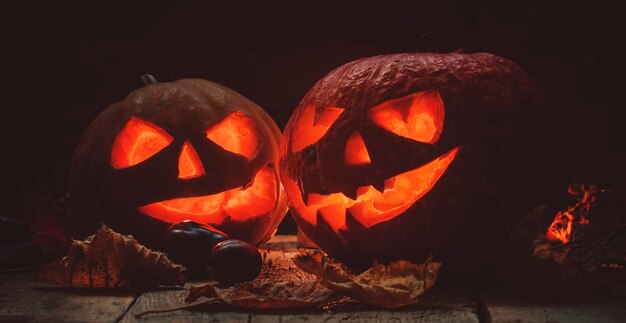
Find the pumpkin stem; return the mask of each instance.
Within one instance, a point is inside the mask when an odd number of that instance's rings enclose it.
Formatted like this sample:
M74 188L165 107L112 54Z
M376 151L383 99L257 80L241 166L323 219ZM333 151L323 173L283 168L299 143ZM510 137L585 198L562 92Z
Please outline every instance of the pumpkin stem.
M158 82L154 76L149 74L145 74L141 76L141 80L143 81L144 85L146 85L158 83Z

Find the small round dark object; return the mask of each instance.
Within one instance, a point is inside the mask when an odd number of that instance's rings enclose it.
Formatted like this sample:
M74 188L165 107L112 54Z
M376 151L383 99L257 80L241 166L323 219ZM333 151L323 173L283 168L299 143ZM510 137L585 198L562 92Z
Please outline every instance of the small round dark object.
M239 282L252 280L258 276L262 267L262 257L257 248L251 244L240 240L230 239L219 243L212 248L209 258L209 265L212 269L214 274L214 278L218 281L225 284L233 284Z
M187 266L190 277L195 277L206 276L206 258L212 248L217 244L229 238L224 232L220 231L209 225L187 220L182 222L174 224L165 231L164 238L164 250L172 261Z

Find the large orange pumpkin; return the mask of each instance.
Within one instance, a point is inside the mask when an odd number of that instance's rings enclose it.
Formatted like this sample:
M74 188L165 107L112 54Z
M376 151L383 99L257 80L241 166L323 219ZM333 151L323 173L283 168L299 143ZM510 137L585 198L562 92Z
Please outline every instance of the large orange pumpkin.
M305 234L331 256L357 269L367 267L374 261L387 262L399 259L423 261L431 254L453 272L483 269L491 260L513 224L531 208L545 202L551 194L562 187L556 148L561 134L557 116L541 91L522 69L511 61L486 53L468 54L458 52L448 54L419 53L390 55L361 59L339 67L317 82L301 101L287 124L281 149L281 178L290 201L291 213Z
M143 243L158 246L164 230L173 223L189 220L212 225L235 238L258 244L268 240L286 213L285 196L280 184L277 168L281 133L273 121L260 107L232 90L218 84L199 79L184 79L173 82L150 84L131 93L125 99L106 108L88 127L75 152L72 167L71 181L73 193L87 199L91 211L116 230L132 234Z

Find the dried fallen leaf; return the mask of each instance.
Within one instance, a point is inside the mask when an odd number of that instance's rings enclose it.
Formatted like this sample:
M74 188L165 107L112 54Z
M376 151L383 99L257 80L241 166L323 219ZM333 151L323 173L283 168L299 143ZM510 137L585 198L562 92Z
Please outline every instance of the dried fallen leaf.
M569 252L569 245L565 244L562 244L554 246L553 244L546 242L543 235L534 240L534 248L532 256L542 260L546 260L550 259L558 264L562 264L565 260Z
M315 280L302 282L267 280L258 279L251 282L240 283L229 288L219 288L214 282L210 282L200 285L190 287L189 293L184 300L188 303L194 302L200 297L214 298L226 304L238 307L246 308L267 309L281 309L311 307L337 299L338 295Z
M131 236L125 236L118 233L105 226L101 226L95 234L82 241L73 241L68 255L57 261L46 265L39 271L38 280L68 286L119 288L146 288L161 285L183 285L185 280L184 274L185 268L170 261L165 254L153 251L140 244Z
M286 309L324 307L328 305L336 307L347 303L346 298L321 285L315 276L306 273L299 269L283 251L274 251L267 249L264 253L265 264L261 274L253 281L240 283L227 288L220 287L217 282L207 282L203 284L190 287L185 299L188 305L164 309L154 309L135 314L137 318L147 314L170 312L178 310L196 308L209 304L224 304L236 307L250 309ZM207 300L195 302L203 296Z
M303 251L297 256L293 258L294 263L304 271L318 276L321 284L338 293L358 299L381 307L394 308L414 304L424 292L435 284L441 263L431 262L417 265L403 260L394 262L388 265L376 264L364 272L356 276L341 264L336 263L328 258L319 251Z

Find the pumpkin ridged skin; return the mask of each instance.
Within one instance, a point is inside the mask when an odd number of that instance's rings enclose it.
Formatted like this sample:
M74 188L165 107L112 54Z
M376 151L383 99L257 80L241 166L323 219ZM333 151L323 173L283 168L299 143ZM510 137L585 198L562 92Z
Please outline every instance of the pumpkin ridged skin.
M384 179L408 170L407 160L432 160L456 147L460 147L456 158L432 189L403 213L393 219L365 228L346 211L346 227L335 232L318 213L317 226L305 220L291 202L290 210L298 225L308 237L332 257L357 270L367 268L375 261L386 263L400 259L422 262L430 255L444 264L444 272L463 273L480 271L493 265L499 248L516 222L532 208L545 203L553 196L566 189L566 179L560 161L563 132L558 116L542 91L518 65L511 61L488 53L467 54L456 52L445 54L423 53L386 55L360 59L346 64L332 71L315 84L299 103L285 129L281 151L281 174L284 184L292 180L304 195L311 193L330 194L338 190L319 191L329 187L350 189L369 183L380 186ZM445 120L441 136L430 150L395 150L396 144L408 140L394 135L385 134L367 116L368 109L391 99L403 97L421 91L438 91L445 107ZM292 151L291 143L295 122L306 106L312 104L317 108L338 107L346 109L319 141L304 149L306 154ZM343 161L344 153L334 141L345 142L348 133L355 129L360 132L370 153L402 160L401 166L394 167L392 162L386 162L386 169L377 169L376 162L369 165L359 178L347 178L342 174L355 173ZM313 173L319 180L315 183L306 183ZM422 163L416 163L411 168L419 167Z
M108 107L99 114L87 128L74 153L71 172L71 188L74 193L87 201L93 215L119 232L133 234L140 242L152 247L161 247L163 232L172 224L157 220L137 211L138 206L174 198L208 195L249 184L256 173L265 166L273 167L277 178L279 150L280 131L269 115L257 105L234 91L218 84L200 79L183 79L174 82L149 84L132 92L123 100ZM172 143L142 163L123 169L114 169L111 165L111 149L116 136L131 117L137 117L156 124L173 137ZM259 153L249 161L245 157L228 152L205 138L205 131L235 111L241 111L253 119L259 135ZM269 214L244 222L227 221L216 227L233 237L244 240L256 245L268 240L286 213L286 196L278 184L276 205ZM182 144L187 140L192 143L202 162L205 175L188 180L179 180L177 164Z

